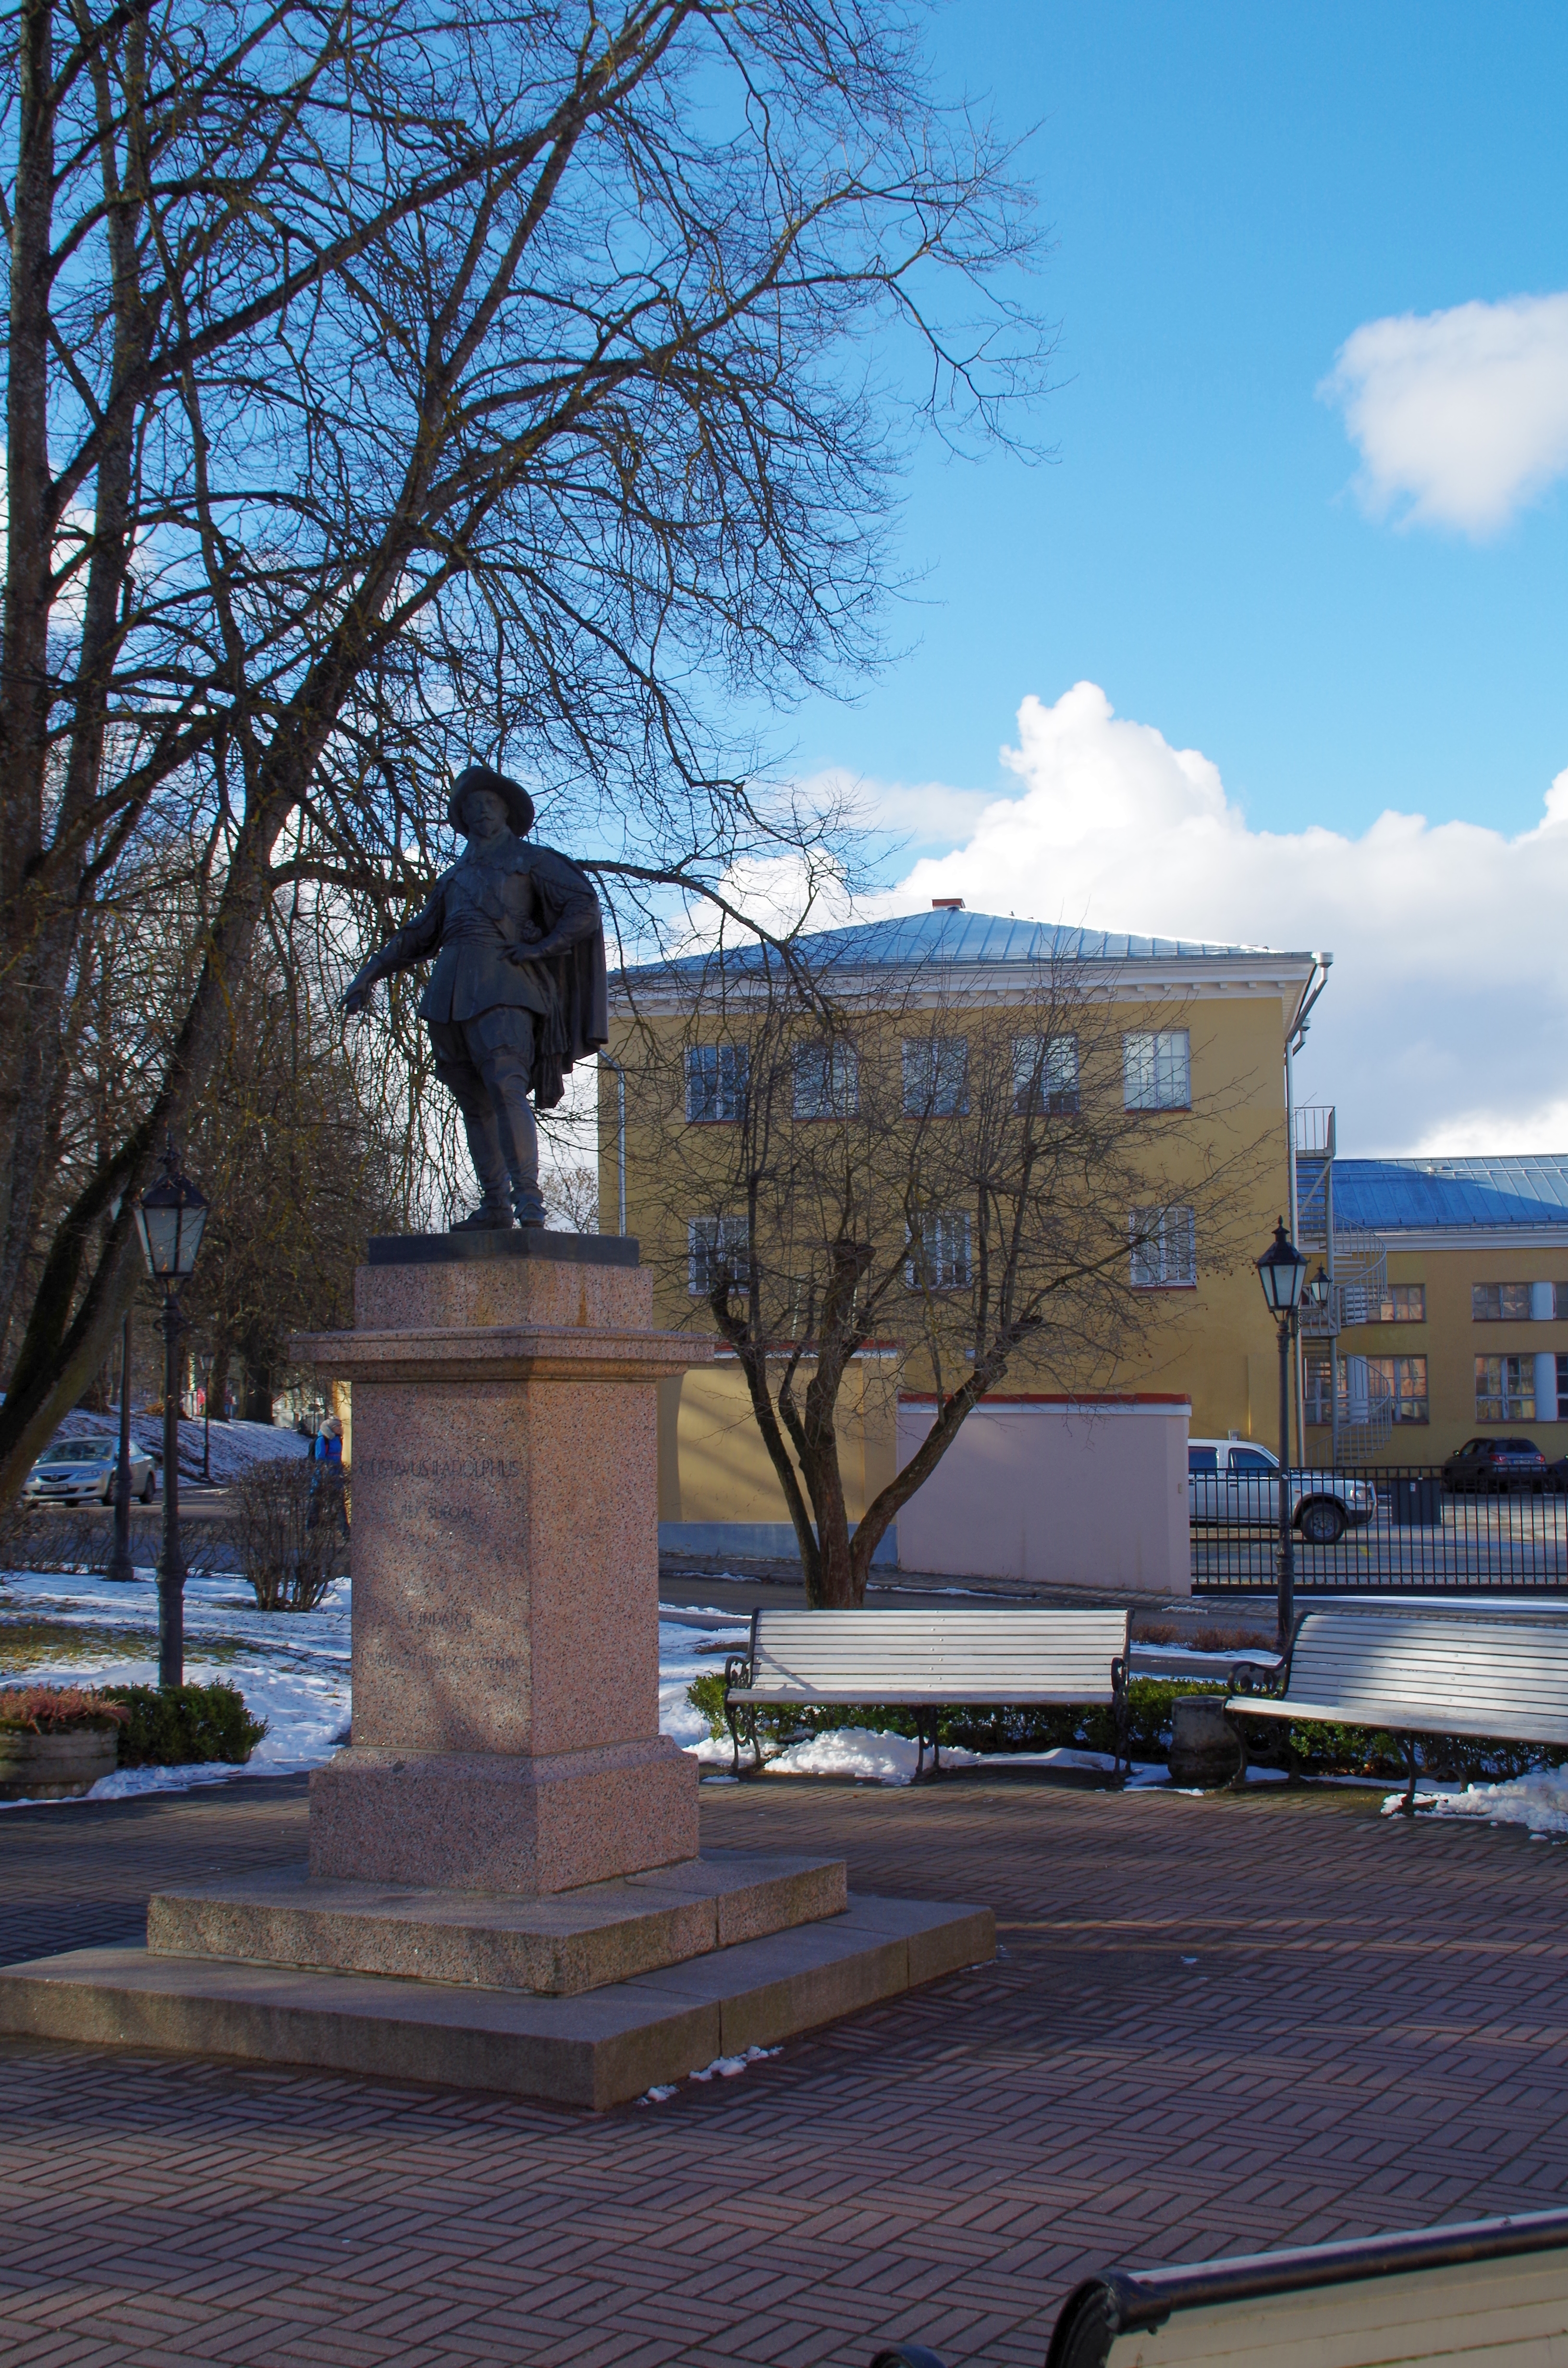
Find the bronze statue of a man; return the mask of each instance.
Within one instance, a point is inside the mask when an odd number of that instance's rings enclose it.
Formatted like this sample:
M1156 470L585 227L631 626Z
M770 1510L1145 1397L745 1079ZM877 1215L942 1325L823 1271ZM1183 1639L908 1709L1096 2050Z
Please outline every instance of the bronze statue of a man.
M448 808L449 820L469 841L464 856L440 877L426 905L363 966L346 991L344 1008L363 1011L377 980L437 956L418 1008L430 1034L437 1076L458 1101L483 1196L459 1230L544 1224L546 1215L538 1180L538 1134L528 1093L539 1109L551 1109L562 1098L564 1073L607 1042L607 981L601 911L593 886L584 872L558 851L528 841L536 809L521 785L479 764L458 776Z

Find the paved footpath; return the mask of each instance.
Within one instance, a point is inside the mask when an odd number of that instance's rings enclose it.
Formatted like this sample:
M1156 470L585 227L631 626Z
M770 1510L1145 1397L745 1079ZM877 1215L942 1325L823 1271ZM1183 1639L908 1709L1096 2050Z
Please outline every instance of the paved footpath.
M1083 2271L1543 2205L1568 2196L1568 1853L1512 1831L1379 1818L1373 1793L1257 1790L1245 1799L1082 1793L1018 1781L962 1779L913 1793L787 1783L704 1790L704 1838L713 1844L841 1850L860 1887L993 1902L1006 1955L999 1962L800 2042L744 2074L597 2118L506 2100L222 2063L0 2041L0 2362L168 2362L651 2367L668 2361L862 2368L881 2336L914 2335L958 2363L1040 2363L1054 2304ZM0 1939L7 1960L133 1934L152 1884L301 1855L303 1783L261 1780L165 1800L0 1815Z

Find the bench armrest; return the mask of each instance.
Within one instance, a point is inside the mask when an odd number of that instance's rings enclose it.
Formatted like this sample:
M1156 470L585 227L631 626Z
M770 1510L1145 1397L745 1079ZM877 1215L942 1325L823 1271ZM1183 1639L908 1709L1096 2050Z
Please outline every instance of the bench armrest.
M1259 1667L1256 1662L1244 1661L1234 1664L1230 1672L1227 1689L1232 1695L1256 1695L1277 1699L1285 1693L1289 1676L1289 1662L1283 1658L1272 1670Z
M734 1690L750 1688L752 1681L752 1661L749 1654L730 1654L725 1660L724 1681L726 1697Z

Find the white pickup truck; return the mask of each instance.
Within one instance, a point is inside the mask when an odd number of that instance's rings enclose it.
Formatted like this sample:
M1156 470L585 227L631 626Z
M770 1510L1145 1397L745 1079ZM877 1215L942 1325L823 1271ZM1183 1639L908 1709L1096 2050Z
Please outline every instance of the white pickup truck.
M1277 1457L1250 1441L1190 1439L1188 1452L1189 1517L1192 1522L1267 1529L1278 1524L1279 1465ZM1367 1525L1377 1511L1377 1495L1373 1484L1332 1472L1294 1470L1289 1473L1292 1525L1310 1544L1334 1545L1349 1528Z

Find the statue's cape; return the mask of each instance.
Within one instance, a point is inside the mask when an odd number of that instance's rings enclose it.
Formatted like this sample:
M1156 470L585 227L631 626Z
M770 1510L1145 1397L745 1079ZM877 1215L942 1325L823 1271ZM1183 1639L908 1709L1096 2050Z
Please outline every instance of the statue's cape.
M536 1108L551 1109L563 1098L565 1072L576 1062L590 1059L608 1041L608 980L601 915L593 930L559 953L528 965L536 976L548 977L553 1007L550 1024L537 1030L532 1087ZM540 894L547 928L553 928L566 910L588 897L598 913L597 894L589 876L567 857L537 842L528 842L534 860L529 868Z

